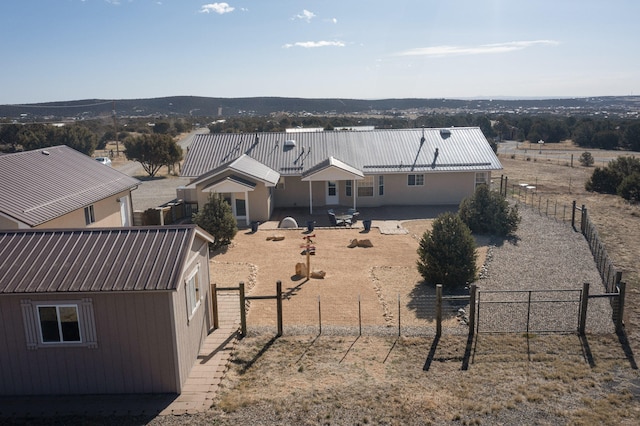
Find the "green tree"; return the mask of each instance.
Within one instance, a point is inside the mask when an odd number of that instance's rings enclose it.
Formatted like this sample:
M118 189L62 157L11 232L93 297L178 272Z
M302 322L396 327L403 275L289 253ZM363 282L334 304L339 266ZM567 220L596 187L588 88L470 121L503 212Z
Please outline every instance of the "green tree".
M587 151L584 151L579 158L579 161L582 166L589 167L593 165L594 163L594 159L591 153Z
M508 202L503 195L495 191L491 191L487 185L479 185L472 197L466 198L461 202L458 212L462 221L474 232L482 234L490 234L502 236L507 236L515 232L521 219L519 215L517 206L510 207Z
M162 166L170 166L178 162L182 159L182 149L174 140L171 136L167 135L153 134L147 134L133 137L129 137L124 141L125 153L127 159L140 162L146 172L152 177L155 175Z
M166 121L158 121L153 127L153 132L157 134L169 134L171 130L171 123Z
M237 226L237 222L232 212L231 206L224 200L220 194L212 193L204 207L195 214L191 220L214 237L214 242L210 243L210 247L214 250L222 247L228 245L235 236L238 230Z
M617 194L623 198L634 203L640 202L640 172L635 172L630 175L625 177L617 188Z
M417 252L419 257L417 261L417 267L420 274L429 284L441 284L445 287L462 287L467 283L473 281L476 275L476 261L477 255L475 242L468 227L462 221L458 215L449 212L440 215L433 221L432 231L426 231L421 238Z
M623 136L624 142L628 149L635 151L640 151L640 123L633 123L627 127L624 131Z

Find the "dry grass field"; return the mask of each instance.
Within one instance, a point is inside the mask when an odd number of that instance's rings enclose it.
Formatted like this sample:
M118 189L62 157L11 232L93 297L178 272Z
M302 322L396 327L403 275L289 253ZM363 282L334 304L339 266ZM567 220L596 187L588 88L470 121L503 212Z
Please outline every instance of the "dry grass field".
M574 334L517 334L481 335L471 342L462 334L445 334L439 339L424 337L341 336L324 334L291 335L275 338L273 333L251 334L239 343L222 391L210 412L188 418L190 424L489 424L637 424L640 417L640 375L636 362L640 349L640 276L637 262L640 251L640 208L625 203L617 197L588 193L583 186L593 169L541 157L536 160L520 153L500 156L511 185L525 182L537 187L536 193L545 207L547 198L561 220L561 209L573 201L586 206L616 266L621 270L628 287L625 321L628 340L615 334L578 336ZM415 260L395 257L394 239L380 240L371 233L374 245L385 244L384 252L367 252L365 265L352 266L349 278L371 282L375 265L404 265L399 269L377 271L382 275L406 274ZM230 279L249 274L259 283L264 277L269 282L274 281L278 270L293 274L293 266L275 260L260 270L251 269L252 255L240 267L230 251L214 261L227 261L237 266ZM326 283L309 281L309 287L323 285L340 288L341 282L329 276L339 265L319 265L328 271ZM261 322L257 306L252 306L248 318ZM411 233L419 234L426 224L407 225ZM591 151L596 159L612 154ZM294 296L305 290L304 285L293 289ZM543 149L575 149L565 145ZM155 419L152 423L163 424L170 420ZM577 158L582 150L575 150Z

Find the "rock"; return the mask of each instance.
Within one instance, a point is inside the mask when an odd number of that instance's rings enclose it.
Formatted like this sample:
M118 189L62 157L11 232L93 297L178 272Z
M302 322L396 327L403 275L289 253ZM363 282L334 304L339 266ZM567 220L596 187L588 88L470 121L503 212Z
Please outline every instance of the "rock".
M357 239L353 239L348 246L348 248L353 248L358 246L358 241Z
M280 241L285 239L286 238L282 235L273 235L266 238L267 241L271 240L274 241Z
M349 248L360 247L368 248L373 246L372 242L368 239L361 240L353 239L348 246Z
M326 272L321 270L319 271L312 271L311 274L311 278L324 279Z
M295 269L296 275L302 277L306 277L307 275L307 268L305 263L301 263L301 262L296 264Z

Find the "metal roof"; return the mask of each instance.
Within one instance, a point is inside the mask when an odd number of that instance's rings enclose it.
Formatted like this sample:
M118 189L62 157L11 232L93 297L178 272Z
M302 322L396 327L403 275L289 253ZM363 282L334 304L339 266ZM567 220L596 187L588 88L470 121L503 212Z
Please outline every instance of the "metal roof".
M207 241L213 241L211 236L193 225L119 228L1 231L0 239L0 293L38 293L144 291L173 290L177 288L184 264L196 234Z
M65 145L46 148L0 156L0 168L2 175L0 182L0 212L30 226L36 226L124 191L132 189L139 185L140 181L101 163Z
M344 172L348 175L353 179L361 179L364 177L363 173L359 170L333 157L329 157L329 158L319 163L313 167L309 169L302 174L303 178L302 181L309 180L314 180L313 176L332 168L340 170Z
M448 171L477 171L500 170L502 166L479 127L462 128L437 128L358 131L331 131L302 133L212 134L196 135L190 147L182 169L182 176L198 177L245 154L284 176L301 176L322 162L332 157L361 171L365 174L383 174L417 172L424 173Z
M249 176L264 182L268 186L276 186L281 175L267 166L252 158L246 154L242 154L237 158L221 165L212 170L210 169L206 175L200 177L196 182L193 182L189 185L194 185L203 181L224 171L230 170L246 176Z

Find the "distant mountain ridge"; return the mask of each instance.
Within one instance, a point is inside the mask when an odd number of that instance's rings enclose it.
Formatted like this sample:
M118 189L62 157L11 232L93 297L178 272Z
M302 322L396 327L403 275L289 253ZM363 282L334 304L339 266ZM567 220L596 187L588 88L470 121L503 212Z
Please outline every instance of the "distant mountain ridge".
M172 96L158 98L109 100L91 99L19 105L0 105L0 118L73 118L77 119L110 116L115 112L119 116L159 116L228 117L248 115L263 116L280 112L295 114L307 113L319 115L340 114L363 114L367 113L388 114L443 112L458 110L462 112L488 112L506 113L524 110L529 112L588 111L631 111L640 112L640 97L632 96L618 96L550 99L425 99L415 98L368 100L358 99L323 99L272 97L225 98L189 96Z

